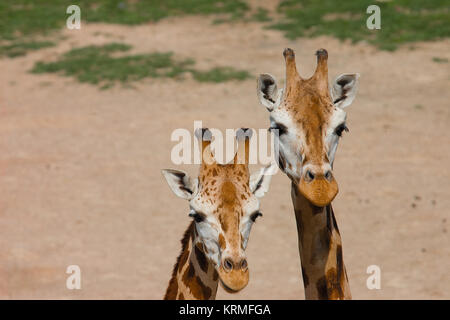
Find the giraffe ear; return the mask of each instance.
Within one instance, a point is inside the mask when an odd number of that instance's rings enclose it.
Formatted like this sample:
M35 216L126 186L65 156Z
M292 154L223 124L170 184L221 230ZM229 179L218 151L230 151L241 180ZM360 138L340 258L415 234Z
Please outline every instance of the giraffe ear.
M198 183L198 179L191 179L185 172L178 170L169 169L165 169L161 171L163 175L167 181L172 191L179 197L187 200L191 200L197 191Z
M269 191L269 187L271 180L272 176L277 172L277 167L276 163L272 163L272 164L266 167L261 169L257 172L253 173L250 178L250 189L254 195L259 198L263 197L265 193Z
M350 105L353 101L356 95L358 87L359 81L359 74L342 74L336 78L331 89L331 94L333 101L334 105L341 108L344 108Z
M262 74L258 77L257 84L257 95L261 104L267 108L269 112L273 111L281 102L283 95L283 90L277 90L277 81L272 75L268 74Z

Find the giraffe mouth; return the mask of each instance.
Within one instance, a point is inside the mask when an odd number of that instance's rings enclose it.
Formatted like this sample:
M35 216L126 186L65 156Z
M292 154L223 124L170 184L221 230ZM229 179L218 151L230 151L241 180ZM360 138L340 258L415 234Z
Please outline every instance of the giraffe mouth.
M231 294L239 292L241 290L235 290L229 287L221 280L220 281L220 282L225 291L229 293L233 293Z

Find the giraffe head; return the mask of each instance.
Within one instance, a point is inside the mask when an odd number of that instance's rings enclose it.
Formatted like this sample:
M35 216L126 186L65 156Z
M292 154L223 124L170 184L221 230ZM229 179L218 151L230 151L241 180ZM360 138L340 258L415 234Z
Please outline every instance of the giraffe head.
M248 166L249 154L249 140L251 136L251 130L241 129L237 131L238 150L232 163L226 164L218 164L215 160L210 147L212 135L208 129L202 129L195 132L201 143L202 155L202 161L198 178L190 178L185 172L176 170L163 170L163 174L172 190L177 196L189 201L190 215L194 221L195 244L203 251L218 273L222 286L229 292L236 292L243 289L249 281L249 271L245 251L252 226L257 218L261 216L259 200L268 190L274 166L269 166L256 173L250 175Z
M276 135L279 148L278 163L280 169L286 173L303 196L307 198L313 205L321 207L328 205L334 198L338 191L338 186L332 172L334 158L338 143L343 131L348 131L346 124L346 113L344 109L352 103L356 94L359 74L342 74L334 81L330 93L328 85L328 68L327 64L328 54L325 49L321 49L316 52L317 58L317 66L314 75L308 79L301 78L296 69L295 55L293 49L285 49L283 53L286 66L286 83L284 89L278 91L276 79L269 74L261 74L258 80L257 93L261 104L265 106L270 113L270 128L277 130Z

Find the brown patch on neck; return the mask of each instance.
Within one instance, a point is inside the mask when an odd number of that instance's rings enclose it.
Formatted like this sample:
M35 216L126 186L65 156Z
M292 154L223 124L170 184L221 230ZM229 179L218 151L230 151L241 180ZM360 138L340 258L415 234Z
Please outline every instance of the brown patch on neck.
M316 285L319 297L319 299L340 300L351 298L350 293L348 289L348 280L345 267L343 262L342 251L342 246L337 244L336 249L336 260L335 265L337 266L329 269L324 277L320 278Z
M311 251L309 262L311 265L315 265L321 262L319 260L326 261L328 255L332 244L332 234L325 228L317 232L317 234L313 235L314 239L311 243L310 253Z
M208 271L208 267L209 263L203 251L199 246L199 244L198 243L195 247L195 256L200 267L203 272L207 273Z
M317 281L316 286L318 294L318 299L323 300L341 300L345 299L344 291L343 286L343 277L345 281L345 273L338 273L335 268L330 268L327 272L325 276L321 278Z
M195 274L195 270L192 264L189 264L188 267L182 277L183 282L190 290L192 294L196 299L201 300L206 300L210 298L212 293L212 289L205 285L200 278L200 277Z
M173 269L171 278L163 300L173 300L177 299L178 287L177 275L178 271L185 265L188 259L189 255L188 245L190 240L193 236L194 222L191 223L185 232L181 241L182 249L180 254L178 257Z
M304 286L307 287L309 286L309 279L307 274L306 271L305 271L303 266L301 267L302 271L302 275Z
M209 299L215 295L214 289L204 284L202 280L197 273L202 272L212 279L211 283L215 283L217 289L218 278L217 271L213 270L209 273L210 264L204 252L198 243L192 246L193 253L189 251L189 242L195 240L195 223L191 221L191 223L185 232L181 241L182 247L182 251L178 258L173 270L172 274L164 299L167 300L182 300L186 298L186 295L181 290L179 283L180 280L190 291L190 293L186 293L189 298L190 294L196 299L203 300ZM195 259L199 267L197 271L191 259ZM187 265L186 269L182 275L180 274L186 265Z
M327 228L331 233L334 229L339 234L340 234L339 231L335 217L334 212L332 208L331 204L326 207L327 223Z

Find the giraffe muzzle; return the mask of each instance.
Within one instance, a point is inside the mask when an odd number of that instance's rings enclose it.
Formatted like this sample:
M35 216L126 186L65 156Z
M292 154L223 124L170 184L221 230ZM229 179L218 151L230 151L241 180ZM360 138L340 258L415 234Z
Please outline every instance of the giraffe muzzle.
M232 293L238 292L247 286L249 279L249 274L247 261L245 258L235 261L229 258L225 258L222 264L219 268L218 271L222 286L227 292Z
M323 207L331 203L333 199L334 199L338 192L338 187L337 183L332 174L329 170L324 173L318 174L314 173L308 169L301 179L298 186L300 193L310 201L314 205L319 207Z

